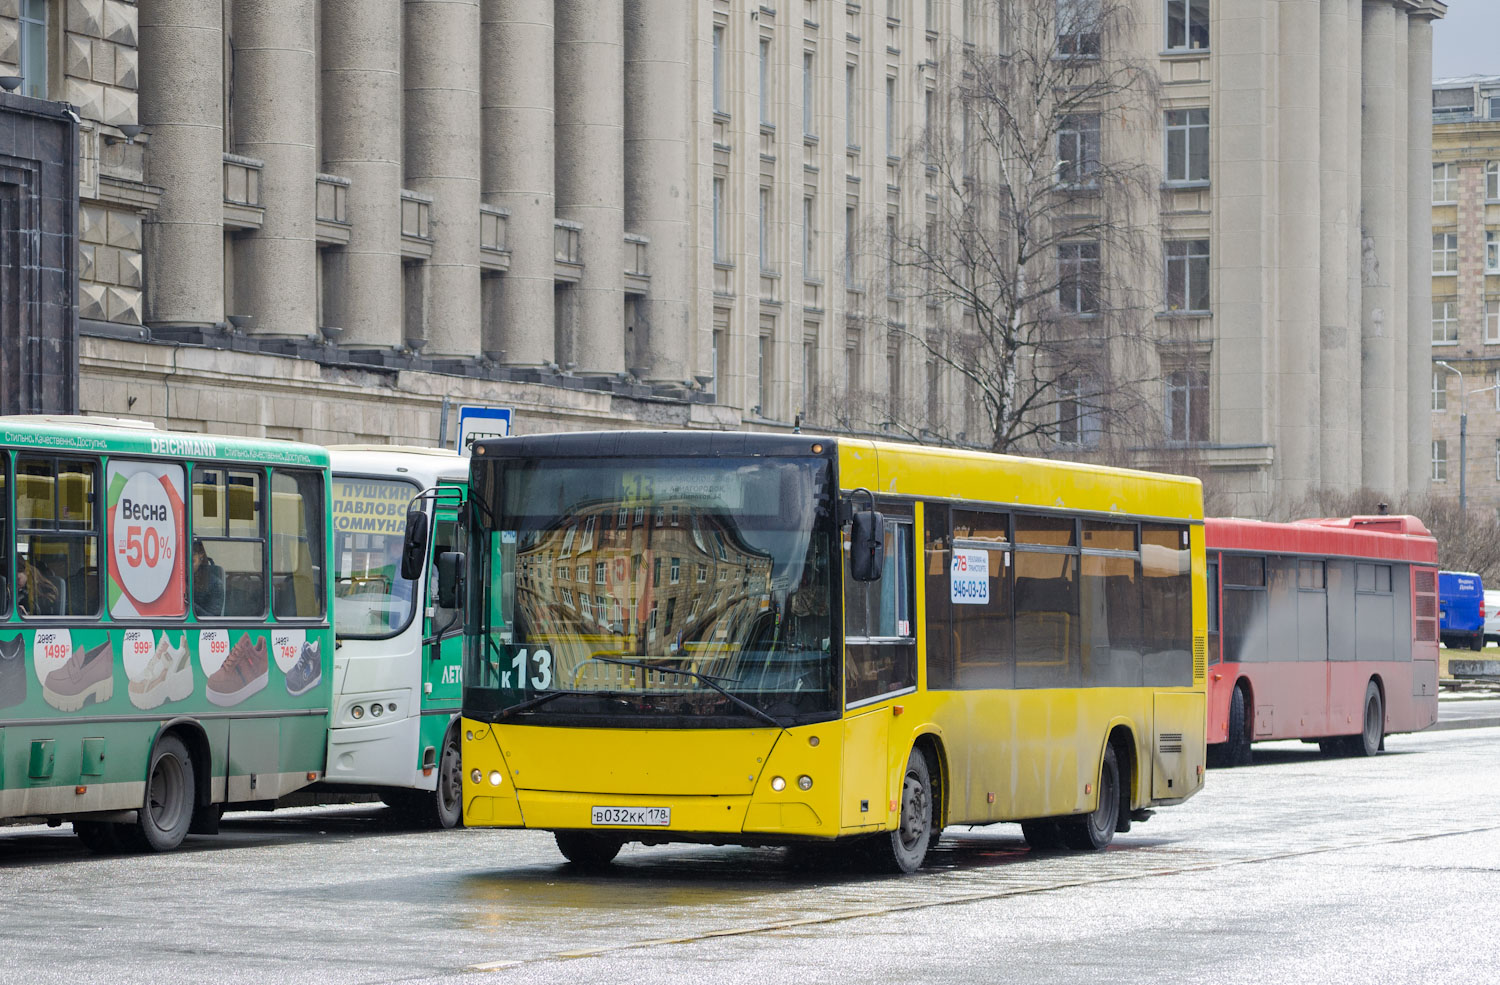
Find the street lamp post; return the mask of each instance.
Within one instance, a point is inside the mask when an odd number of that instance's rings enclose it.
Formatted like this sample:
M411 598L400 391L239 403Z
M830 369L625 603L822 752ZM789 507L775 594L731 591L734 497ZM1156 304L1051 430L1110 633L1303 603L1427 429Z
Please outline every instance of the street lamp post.
M1436 360L1435 365L1459 377L1461 402L1460 425L1460 512L1462 517L1467 518L1466 495L1466 470L1467 460L1466 449L1467 427L1467 390L1462 372L1441 360ZM1500 389L1500 383L1475 390L1475 394Z

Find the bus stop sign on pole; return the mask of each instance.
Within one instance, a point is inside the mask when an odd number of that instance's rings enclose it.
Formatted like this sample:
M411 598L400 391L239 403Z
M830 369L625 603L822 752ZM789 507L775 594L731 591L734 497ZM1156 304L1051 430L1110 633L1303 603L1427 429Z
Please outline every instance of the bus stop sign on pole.
M462 405L459 409L459 425L457 441L458 450L467 451L477 439L510 436L513 413L512 408L506 408L472 405Z

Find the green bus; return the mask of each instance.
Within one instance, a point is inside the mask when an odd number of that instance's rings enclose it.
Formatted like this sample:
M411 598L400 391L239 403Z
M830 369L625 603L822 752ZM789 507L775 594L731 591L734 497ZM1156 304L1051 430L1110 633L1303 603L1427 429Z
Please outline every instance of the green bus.
M0 417L0 818L68 821L94 851L169 850L190 833L214 833L226 807L270 808L290 794L356 790L377 794L413 819L448 828L459 821L457 612L435 610L428 601L432 550L448 550L459 487L440 495L427 486L463 476L466 462L451 453L333 452L306 444L163 431L143 422L81 417ZM412 506L424 516L417 539L406 535ZM332 463L340 457L353 474L340 478Z

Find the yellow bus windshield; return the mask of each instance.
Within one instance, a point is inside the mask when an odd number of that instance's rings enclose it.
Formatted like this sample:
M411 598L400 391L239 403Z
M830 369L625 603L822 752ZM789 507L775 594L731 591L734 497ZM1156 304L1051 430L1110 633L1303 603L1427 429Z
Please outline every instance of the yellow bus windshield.
M833 620L835 531L831 498L831 463L821 459L689 458L644 462L634 458L496 462L492 497L477 514L476 575L489 589L464 674L466 714L479 719L660 727L745 727L752 724L797 724L837 717L840 680Z

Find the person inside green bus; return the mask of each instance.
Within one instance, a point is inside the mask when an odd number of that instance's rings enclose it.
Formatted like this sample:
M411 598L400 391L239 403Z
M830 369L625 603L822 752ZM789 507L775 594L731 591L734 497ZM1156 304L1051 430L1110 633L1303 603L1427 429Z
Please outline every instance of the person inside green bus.
M193 590L195 615L200 617L224 615L225 583L223 568L209 558L201 540L194 539L192 550Z
M61 583L35 563L29 553L20 559L17 568L16 588L17 606L24 615L59 615L64 613L64 595Z

